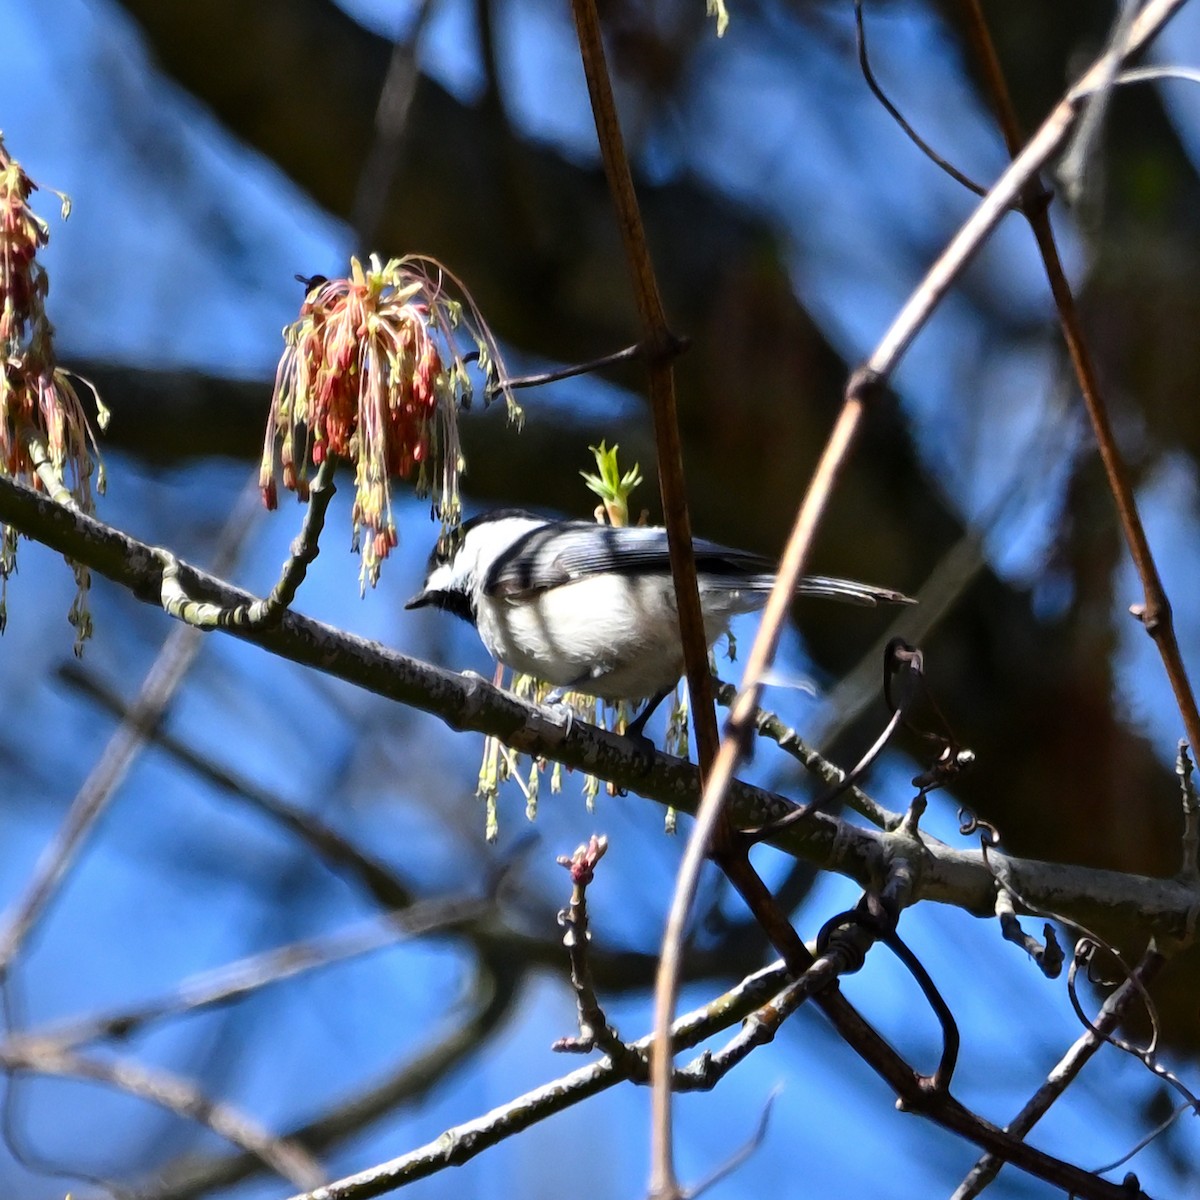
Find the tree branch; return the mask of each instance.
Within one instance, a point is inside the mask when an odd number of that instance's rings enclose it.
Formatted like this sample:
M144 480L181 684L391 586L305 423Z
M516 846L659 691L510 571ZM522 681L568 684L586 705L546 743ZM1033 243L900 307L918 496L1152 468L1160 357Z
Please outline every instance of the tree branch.
M221 631L305 667L313 668L389 699L435 715L455 729L491 734L516 750L556 760L684 812L694 813L700 784L695 765L658 752L648 759L641 745L576 719L568 725L557 711L540 709L496 688L474 673L455 674L288 610L277 626ZM1097 928L1134 928L1177 938L1190 936L1188 920L1197 896L1193 888L1176 879L1155 879L1118 872L992 855L1026 900ZM0 478L0 519L157 606L163 571L163 552L83 514L71 511L24 486ZM892 853L897 834L858 827L817 812L769 840L774 846L869 886ZM978 851L954 849L923 832L921 869L912 897L952 904L980 916L994 916L995 879ZM782 817L797 807L784 797L735 779L729 788L730 814L738 826L755 827ZM253 602L254 597L178 559L179 578L191 594L199 594L227 606Z

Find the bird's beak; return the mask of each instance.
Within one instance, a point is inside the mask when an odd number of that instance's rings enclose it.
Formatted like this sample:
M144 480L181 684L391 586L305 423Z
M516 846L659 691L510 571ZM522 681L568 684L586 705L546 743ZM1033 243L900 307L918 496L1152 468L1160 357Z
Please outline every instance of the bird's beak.
M427 590L423 590L406 602L404 606L405 610L411 610L427 606L431 603L433 598L431 593Z

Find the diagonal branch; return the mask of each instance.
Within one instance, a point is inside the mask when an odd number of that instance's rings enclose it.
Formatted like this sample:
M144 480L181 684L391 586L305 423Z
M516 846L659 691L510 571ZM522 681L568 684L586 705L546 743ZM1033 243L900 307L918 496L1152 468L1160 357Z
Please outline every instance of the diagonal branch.
M1088 90L1112 69L1114 55L1120 64L1138 52L1186 0L1150 0L1134 23L1122 48L1104 54L1055 108L1024 150L1020 152L943 252L901 310L871 356L850 378L843 405L799 510L743 676L742 693L732 711L718 754L706 783L693 834L679 872L664 947L664 963L656 993L657 1029L665 1029L673 1006L672 937L678 943L696 889L705 849L721 825L725 795L750 745L764 671L773 659L785 614L834 484L847 460L868 406L933 312L1014 201L1023 198L1038 171L1063 144L1077 120ZM840 996L830 995L825 1006L843 1036L904 1096L908 1085L902 1064ZM806 966L807 951L787 922L763 922L769 937L793 969ZM653 1176L654 1194L666 1198L678 1195L668 1159ZM758 916L764 898L738 887ZM665 1079L667 1067L656 1060L656 1078ZM716 854L717 862L727 869L731 855ZM1158 625L1164 614L1157 610L1150 614ZM944 1124L947 1113L929 1114Z
M154 1023L238 1001L260 990L313 971L321 971L431 933L453 933L481 920L493 910L490 902L470 898L421 901L332 933L276 947L186 978L165 995L133 1006L60 1023L43 1029L15 1034L0 1042L0 1054L19 1054L32 1059L39 1052L55 1054L77 1049L81 1045L101 1039L126 1038Z
M334 1148L388 1114L421 1098L472 1057L513 1011L522 994L523 968L510 956L480 954L465 1011L455 1015L445 1033L427 1042L418 1053L374 1083L284 1134L286 1141L306 1148L311 1153ZM225 1155L184 1155L143 1183L128 1190L129 1200L197 1200L262 1172L261 1160L244 1151Z
M1004 1128L1016 1137L1024 1137L1077 1077L1087 1063L1105 1043L1106 1036L1117 1028L1127 1013L1142 996L1145 989L1166 963L1164 957L1151 949L1134 968L1135 978L1128 979L1108 997L1091 1028L1079 1037L1014 1119ZM950 1200L971 1200L989 1185L1004 1165L1003 1160L986 1153L977 1162L953 1194Z
M308 1152L291 1140L272 1135L230 1105L209 1099L191 1082L158 1068L151 1069L128 1060L102 1061L68 1049L10 1043L0 1047L0 1066L3 1070L86 1080L108 1085L201 1124L249 1154L290 1182L305 1187L313 1187L326 1175Z
M202 643L200 631L182 624L174 628L162 646L133 703L78 792L61 827L37 864L33 879L0 930L0 979L3 977L72 866L88 834L93 829L164 714L191 667ZM252 478L221 533L213 570L223 574L230 570L259 508L257 482Z
M1200 714L1175 634L1171 607L1145 532L1127 467L1117 445L1113 427L1099 387L1096 369L1085 339L1079 312L1062 264L1046 205L1035 175L1030 175L1021 194L1021 205L1035 237L1059 317L1063 335L1080 388L1128 549L1142 584L1144 599L1130 611L1143 625L1159 651L1190 745L1200 745ZM966 0L968 35L978 59L1010 154L1017 161L1021 156L1022 132L979 0ZM1184 0L1162 0L1146 5L1123 47L1116 45L1106 52L1070 95L1079 109L1085 96L1102 84L1111 84L1121 64L1145 44L1152 30L1166 21ZM1127 24L1123 18L1118 23L1118 33Z

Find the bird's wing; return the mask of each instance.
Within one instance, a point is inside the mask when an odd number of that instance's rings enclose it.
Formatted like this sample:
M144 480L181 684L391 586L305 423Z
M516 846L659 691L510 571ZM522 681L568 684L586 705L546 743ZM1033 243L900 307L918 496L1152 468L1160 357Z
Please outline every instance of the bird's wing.
M623 574L670 573L666 530L661 527L613 527L578 521L542 525L520 539L491 567L484 588L485 595L517 601L580 579L614 570L615 563ZM726 579L729 587L745 591L769 591L774 583L775 564L767 558L702 539L692 540L697 572L704 577L706 586L719 588ZM901 593L841 579L808 576L799 583L797 593L835 598L866 605L910 601Z
M530 531L497 560L489 572L483 591L490 596L517 599L614 569L615 564L623 574L670 573L666 529L659 527L613 527L584 522L559 522ZM773 566L767 559L696 538L693 547L698 571L706 575L744 577L749 574L769 574Z

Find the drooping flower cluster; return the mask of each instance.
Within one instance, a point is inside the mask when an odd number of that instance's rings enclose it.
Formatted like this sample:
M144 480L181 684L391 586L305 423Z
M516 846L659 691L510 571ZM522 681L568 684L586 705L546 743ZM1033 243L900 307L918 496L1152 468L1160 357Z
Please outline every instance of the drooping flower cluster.
M444 522L453 525L459 514L458 476L463 466L457 431L457 411L470 403L471 387L463 359L453 338L460 323L475 342L480 370L490 377L495 369L494 344L479 320L463 321L462 305L444 294L441 283L444 271L431 261L411 256L382 263L373 255L366 267L352 258L349 278L313 281L297 321L284 330L285 350L278 366L260 478L267 507L276 507L275 446L278 440L284 486L306 499L309 469L331 456L355 463L356 495L353 516L355 541L362 553L361 583L376 583L381 562L397 543L389 481L415 475L418 495L432 494Z
M0 432L0 472L91 513L93 506L90 477L98 469L97 490L103 491L103 468L85 412L72 378L56 364L53 328L44 311L49 279L35 256L49 239L49 226L30 209L29 199L36 186L7 151L0 136ZM90 622L84 602L89 580L86 568L75 566L79 590L69 616L77 631L76 651L90 632ZM4 619L3 587L15 567L16 531L0 526L0 630ZM108 413L93 390L100 427L106 425ZM69 207L63 198L63 218Z

